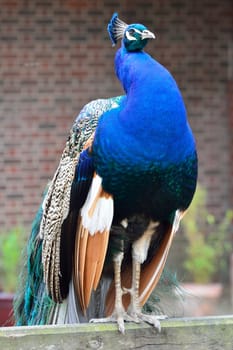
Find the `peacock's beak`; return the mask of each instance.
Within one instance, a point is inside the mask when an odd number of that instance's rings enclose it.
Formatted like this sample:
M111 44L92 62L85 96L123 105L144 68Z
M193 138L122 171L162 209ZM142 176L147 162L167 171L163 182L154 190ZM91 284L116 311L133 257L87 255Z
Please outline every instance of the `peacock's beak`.
M148 30L143 30L142 35L141 33L141 38L142 40L147 39L154 39L156 38L155 34L151 32Z

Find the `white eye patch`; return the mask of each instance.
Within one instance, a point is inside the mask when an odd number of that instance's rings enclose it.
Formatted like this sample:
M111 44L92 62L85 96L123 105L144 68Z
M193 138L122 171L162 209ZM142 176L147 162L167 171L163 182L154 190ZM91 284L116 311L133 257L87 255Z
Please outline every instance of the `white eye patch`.
M128 40L130 41L137 40L137 39L130 34L129 31L126 31L125 35Z
M136 40L137 40L135 37L130 34L130 31L133 31L134 34L135 32L141 35L142 35L142 32L139 30L135 28L131 28L133 29L128 29L130 30L126 31L125 35L127 39L131 41Z

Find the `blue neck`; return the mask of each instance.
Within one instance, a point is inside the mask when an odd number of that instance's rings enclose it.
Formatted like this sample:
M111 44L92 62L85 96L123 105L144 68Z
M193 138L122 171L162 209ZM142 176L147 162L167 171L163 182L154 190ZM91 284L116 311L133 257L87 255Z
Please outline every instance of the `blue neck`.
M99 124L100 134L97 129L95 146L102 149L104 153L109 154L109 157L115 157L119 152L124 154L124 159L134 158L135 162L139 163L147 159L148 163L153 162L158 163L162 166L166 166L172 162L181 161L191 154L194 148L194 143L192 134L186 119L186 110L179 90L175 81L169 72L160 64L142 51L128 53L124 47L117 51L115 59L115 67L116 73L126 93L126 97L122 102L120 107L104 114Z
M189 136L190 130L187 121L186 112L182 97L175 81L169 72L149 55L142 51L138 52L128 53L123 46L117 53L115 59L115 67L116 73L124 88L127 96L127 99L124 107L119 114L119 120L122 127L143 138L147 143L149 137L156 148L163 148L176 140L177 145L181 137L183 141L185 133L187 137L187 144L190 144Z

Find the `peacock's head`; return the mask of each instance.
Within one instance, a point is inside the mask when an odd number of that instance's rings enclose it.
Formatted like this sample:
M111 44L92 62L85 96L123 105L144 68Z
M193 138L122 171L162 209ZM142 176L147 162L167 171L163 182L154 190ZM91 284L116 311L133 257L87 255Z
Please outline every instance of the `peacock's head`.
M147 43L149 39L155 39L155 35L147 29L144 25L140 24L132 24L128 25L119 19L117 13L114 13L108 25L108 31L113 45L115 45L119 39L123 38L123 43L127 51L138 51L142 50Z

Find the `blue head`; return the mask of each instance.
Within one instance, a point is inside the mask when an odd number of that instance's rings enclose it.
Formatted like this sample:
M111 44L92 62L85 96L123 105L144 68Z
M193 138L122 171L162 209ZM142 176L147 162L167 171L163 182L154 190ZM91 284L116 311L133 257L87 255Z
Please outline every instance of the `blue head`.
M122 38L124 46L127 51L131 52L135 51L139 51L143 49L147 43L149 39L155 39L155 35L147 29L144 25L140 24L132 24L128 25L119 19L117 13L114 13L108 25L108 30L111 40L114 46L118 40Z

